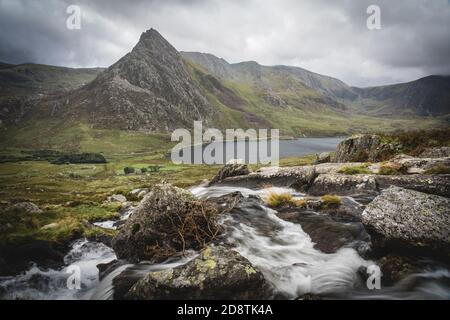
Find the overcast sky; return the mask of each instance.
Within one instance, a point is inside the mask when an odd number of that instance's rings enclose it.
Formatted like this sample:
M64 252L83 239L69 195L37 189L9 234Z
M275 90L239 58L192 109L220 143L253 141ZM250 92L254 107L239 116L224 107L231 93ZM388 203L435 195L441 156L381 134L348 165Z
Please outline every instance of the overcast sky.
M281 0L148 0L125 1L114 0L0 0L0 61L12 63L31 62L76 67L109 66L133 48L142 32L152 27L156 29L179 50L208 52L232 62L253 60L265 65L293 65L338 78L353 86L369 86L408 81L432 74L450 74L450 0ZM369 30L366 25L367 16L366 9L371 3L381 7L381 30ZM81 30L66 29L67 7L72 4L80 5L81 13Z

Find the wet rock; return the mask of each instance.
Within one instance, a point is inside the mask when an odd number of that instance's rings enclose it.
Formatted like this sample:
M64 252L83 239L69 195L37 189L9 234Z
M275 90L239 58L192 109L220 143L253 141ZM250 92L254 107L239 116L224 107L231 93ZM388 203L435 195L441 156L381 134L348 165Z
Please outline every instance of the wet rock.
M438 195L446 197L450 197L450 175L446 174L441 175L400 175L396 176L376 175L375 177L376 183L379 189L385 189L391 186L395 186L418 191L431 194Z
M374 162L383 161L390 158L398 152L399 146L387 143L383 143L381 137L377 135L370 135L367 134L363 135L356 135L346 139L339 144L332 158L332 161L340 163L347 162Z
M450 157L450 147L437 147L435 148L429 148L424 151L420 154L420 157L427 158L437 158Z
M327 163L331 162L331 158L332 154L331 152L322 152L324 153L317 154L316 157L315 164L318 164Z
M5 210L13 212L22 213L37 214L42 213L42 210L35 204L31 202L21 202L10 206Z
M248 260L243 257L238 253L228 248L220 247L208 247L200 253L198 257L184 265L171 269L149 273L145 278L137 282L131 289L127 295L128 299L144 299L148 300L159 299L263 299L269 297L267 287L262 273L253 267Z
M106 276L119 267L125 264L126 263L122 260L113 260L111 261L112 262L99 264L96 266L99 271L99 279L100 281L104 279Z
M221 229L217 222L218 216L217 208L210 203L198 200L188 191L174 187L169 184L161 184L155 186L145 197L134 211L130 218L120 227L117 235L113 240L112 245L118 257L134 262L146 260L158 262L163 260L177 252L189 249L197 250L202 248L204 244L210 242L220 233Z
M385 190L367 206L362 215L362 221L368 231L372 237L372 242L375 250L382 252L391 250L401 252L408 250L420 251L426 254L433 254L448 256L448 248L450 244L449 230L450 220L450 200L447 198L392 186Z
M64 262L65 248L59 248L56 244L41 240L29 239L20 243L12 242L14 243L5 243L0 246L0 275L4 276L17 274L29 268L31 263L35 263L43 268L60 267Z
M307 190L308 194L315 196L319 196L327 194L345 195L370 194L377 194L377 187L374 175L354 175L332 174L320 174L314 181L309 189Z
M382 272L382 283L385 285L392 285L409 275L415 273L419 271L417 264L413 259L407 257L391 254L390 254L378 260L378 264Z
M212 185L224 180L226 178L247 175L251 172L246 164L235 163L231 163L233 164L227 164L220 169L220 170L215 177L211 180L210 185Z

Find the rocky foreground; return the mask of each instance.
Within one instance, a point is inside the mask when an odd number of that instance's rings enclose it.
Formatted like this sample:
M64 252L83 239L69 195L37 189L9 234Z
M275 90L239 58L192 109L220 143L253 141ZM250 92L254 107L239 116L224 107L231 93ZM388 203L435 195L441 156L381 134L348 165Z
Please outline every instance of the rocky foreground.
M220 186L242 187L255 190L277 187L291 188L305 195L301 200L285 196L272 203L264 203L260 197L245 197L240 191L202 201L188 191L165 184L156 185L149 190L136 190L130 193L141 199L138 207L132 210L129 218L117 224L118 232L114 238L101 240L113 247L118 259L106 265L98 265L102 279L118 266L128 263L150 262L156 263L190 252L196 252L184 265L149 273L142 278L131 281L120 274L115 280L115 299L122 299L267 299L276 297L276 292L261 270L240 254L224 239L230 230L221 223L229 214L246 216L250 211L263 205L271 207L279 218L298 224L311 237L315 249L325 254L333 254L345 247L352 246L363 258L375 261L382 268L384 285L390 285L417 271L427 259L450 265L450 175L448 171L450 163L449 148L431 149L416 157L393 153L397 146L383 144L377 136L356 136L342 142L334 154L317 155L317 164L287 168L267 167L253 172L244 164L229 164L223 167L208 185L209 189ZM39 208L29 203L17 204L17 209L39 212ZM257 228L257 232L269 234L274 231L262 222ZM125 197L111 197L109 201L126 201Z

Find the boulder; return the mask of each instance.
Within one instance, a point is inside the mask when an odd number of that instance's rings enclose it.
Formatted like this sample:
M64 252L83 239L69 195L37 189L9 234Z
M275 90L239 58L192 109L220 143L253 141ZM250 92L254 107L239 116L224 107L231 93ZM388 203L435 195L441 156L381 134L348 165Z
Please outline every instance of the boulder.
M419 250L425 253L439 253L446 252L447 256L450 243L449 233L450 217L450 199L443 197L392 186L385 190L367 206L362 215L362 221L372 238L372 242L375 249L380 252L384 250L398 250L404 253L406 249Z
M340 163L347 162L374 162L383 161L393 156L398 150L398 146L388 143L383 143L381 137L377 135L372 135L367 134L363 135L356 135L346 139L344 141L340 142L331 161Z
M387 254L389 255L383 257L378 261L382 274L382 283L385 285L392 285L403 279L409 275L420 271L420 269L417 265L417 260L413 260L412 258L391 254Z
M210 185L212 185L224 180L225 178L239 176L247 175L251 172L246 164L236 163L230 163L232 164L227 164L220 169L220 170L215 177L211 180Z
M438 195L446 197L450 197L450 174L436 175L424 175L418 174L416 175L397 175L393 176L381 175L375 175L374 177L377 185L379 189L385 189L391 186L395 186L418 191L426 193Z
M377 187L374 175L354 175L332 174L320 174L314 181L309 189L307 190L308 194L315 196L319 196L327 194L346 195L355 195L364 193L367 194L377 194Z
M313 166L300 166L296 167L288 167L284 168L276 167L270 167L262 168L255 172L245 175L226 178L216 184L230 186L237 186L249 188L262 188L268 185L280 187L287 187L294 188L300 191L305 191L310 185L317 175Z
M120 194L115 194L113 195L108 197L107 200L109 202L118 202L123 203L127 202L127 200L125 196Z
M133 213L119 229L118 233L111 243L119 259L126 259L132 262L147 260L157 262L161 261L178 252L188 249L200 250L206 243L212 241L222 230L217 222L218 216L217 208L208 202L198 200L188 191L173 186L169 184L160 184L153 187L151 191L147 194Z
M315 164L327 163L331 162L331 156L332 156L331 152L322 152L324 153L316 154L316 157Z
M150 273L144 278L136 283L128 293L126 297L130 299L148 300L161 299L258 299L269 298L268 290L262 273L252 266L250 262L235 251L220 246L218 247L210 246L203 250L198 257L192 260L186 264L175 268Z
M8 211L20 213L22 213L37 214L42 213L42 210L35 204L31 202L21 202L10 206L5 210Z
M400 155L391 159L389 163L391 163L395 166L404 168L405 172L412 174L420 174L425 172L426 170L436 166L443 166L450 167L450 158L446 157L440 158L422 158L412 157L404 155Z
M450 157L450 147L437 147L435 148L429 148L424 151L420 154L420 157L427 158L437 158Z

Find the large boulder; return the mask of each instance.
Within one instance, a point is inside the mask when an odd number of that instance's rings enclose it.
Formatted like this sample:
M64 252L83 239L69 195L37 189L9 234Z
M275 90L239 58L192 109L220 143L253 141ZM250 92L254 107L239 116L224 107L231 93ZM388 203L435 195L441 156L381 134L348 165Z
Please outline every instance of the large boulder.
M403 253L408 249L416 250L420 250L425 253L436 253L441 254L446 252L447 258L449 254L448 249L450 245L449 231L450 219L450 199L443 197L423 193L398 187L392 186L385 190L367 206L362 215L362 221L368 231L372 235L372 240L375 250L380 251L389 250L397 250Z
M332 174L320 174L314 181L308 190L308 194L315 196L319 196L328 194L345 195L372 194L377 194L378 191L374 175L354 175Z
M132 299L146 300L163 299L258 299L269 298L267 287L262 273L253 267L248 260L235 251L222 247L216 247L210 246L201 252L198 257L184 265L174 268L150 273L144 278L136 283L127 294L127 298Z
M111 241L118 258L134 262L145 260L154 261L161 261L178 252L188 249L199 250L207 243L213 240L220 232L221 228L217 222L218 216L217 208L210 203L198 200L188 191L174 187L169 184L161 184L155 186L144 198L128 220L119 229L119 234Z
M374 162L383 161L393 156L398 150L398 146L388 143L382 142L381 136L365 134L366 135L356 135L346 139L344 141L340 142L332 158L332 161L340 163L347 162L366 162L364 161Z
M251 172L246 164L236 163L231 163L224 166L223 166L213 179L211 180L210 185L212 185L219 182L224 180L225 178L239 176L247 175Z
M258 170L247 175L243 175L226 178L216 184L230 186L237 186L249 188L262 188L268 185L280 187L288 187L297 189L304 192L310 185L317 175L314 166L300 166L296 167L288 167L284 168L276 167L265 167Z

